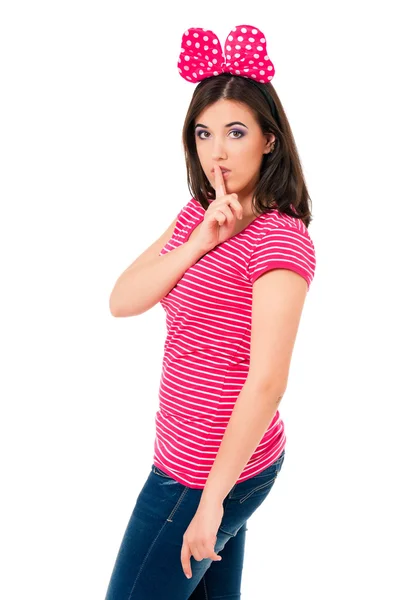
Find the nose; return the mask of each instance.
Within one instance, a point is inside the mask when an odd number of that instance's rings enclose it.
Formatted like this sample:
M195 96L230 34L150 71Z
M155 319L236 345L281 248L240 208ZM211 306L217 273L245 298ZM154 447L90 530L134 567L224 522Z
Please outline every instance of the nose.
M215 140L212 147L212 151L211 156L212 156L212 160L217 162L221 159L226 159L226 155L225 150L223 146L223 142Z

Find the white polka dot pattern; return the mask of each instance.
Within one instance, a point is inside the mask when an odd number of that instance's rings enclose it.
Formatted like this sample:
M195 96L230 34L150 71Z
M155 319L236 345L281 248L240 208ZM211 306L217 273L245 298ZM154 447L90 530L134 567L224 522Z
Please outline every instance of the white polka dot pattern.
M211 30L199 28L190 28L182 35L181 49L177 65L180 74L185 80L195 83L205 78L218 75L225 72L250 78L260 83L268 83L273 77L275 73L274 67L267 54L265 37L261 30L249 25L240 25L233 28L227 37L223 51L218 37Z

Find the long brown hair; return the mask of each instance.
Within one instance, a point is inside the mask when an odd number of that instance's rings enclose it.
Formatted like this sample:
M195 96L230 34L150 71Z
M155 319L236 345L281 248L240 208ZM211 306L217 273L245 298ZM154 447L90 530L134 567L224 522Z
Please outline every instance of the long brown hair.
M196 149L194 126L195 118L207 107L221 99L233 100L247 105L264 133L271 133L275 135L275 148L272 153L264 154L260 170L260 179L255 188L252 201L253 212L258 215L272 210L272 204L276 204L279 211L296 218L300 218L307 228L312 220L309 197L297 149L289 123L279 98L271 83L261 84L257 82L252 85L248 78L227 73L205 78L196 86L188 109L183 127L182 139L187 169L188 187L191 194L206 211L209 205L208 199L215 199L215 191L202 169ZM267 92L272 96L277 110L276 119L272 116L269 104L260 88L266 87Z

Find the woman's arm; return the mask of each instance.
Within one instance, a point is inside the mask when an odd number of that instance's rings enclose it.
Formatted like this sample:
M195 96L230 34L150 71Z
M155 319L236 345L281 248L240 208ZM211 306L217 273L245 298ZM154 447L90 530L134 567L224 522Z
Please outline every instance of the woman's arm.
M176 284L181 278L187 269L197 262L205 254L193 241L189 240L187 242L163 255L154 256L131 266L123 272L117 281L111 294L109 305L113 316L118 317L136 316L143 313L151 308L163 298ZM157 249L157 254L164 245Z
M307 292L307 281L296 272L286 269L275 269L259 277L253 284L253 296L250 365L247 379L238 397L202 494L201 503L222 503L242 472L270 424L286 389L291 358L301 315Z

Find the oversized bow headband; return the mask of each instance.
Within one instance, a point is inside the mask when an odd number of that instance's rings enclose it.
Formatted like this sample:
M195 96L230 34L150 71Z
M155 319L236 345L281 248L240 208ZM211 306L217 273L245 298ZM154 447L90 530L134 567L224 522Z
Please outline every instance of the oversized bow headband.
M226 72L248 78L256 84L265 84L272 80L275 73L274 67L267 54L265 37L261 30L250 25L240 25L233 28L227 37L223 51L219 40L215 33L208 29L196 28L190 28L182 35L181 49L177 65L180 74L185 80L194 83L209 77L218 75ZM277 111L273 100L265 86L257 85L269 102L272 114L276 120Z

